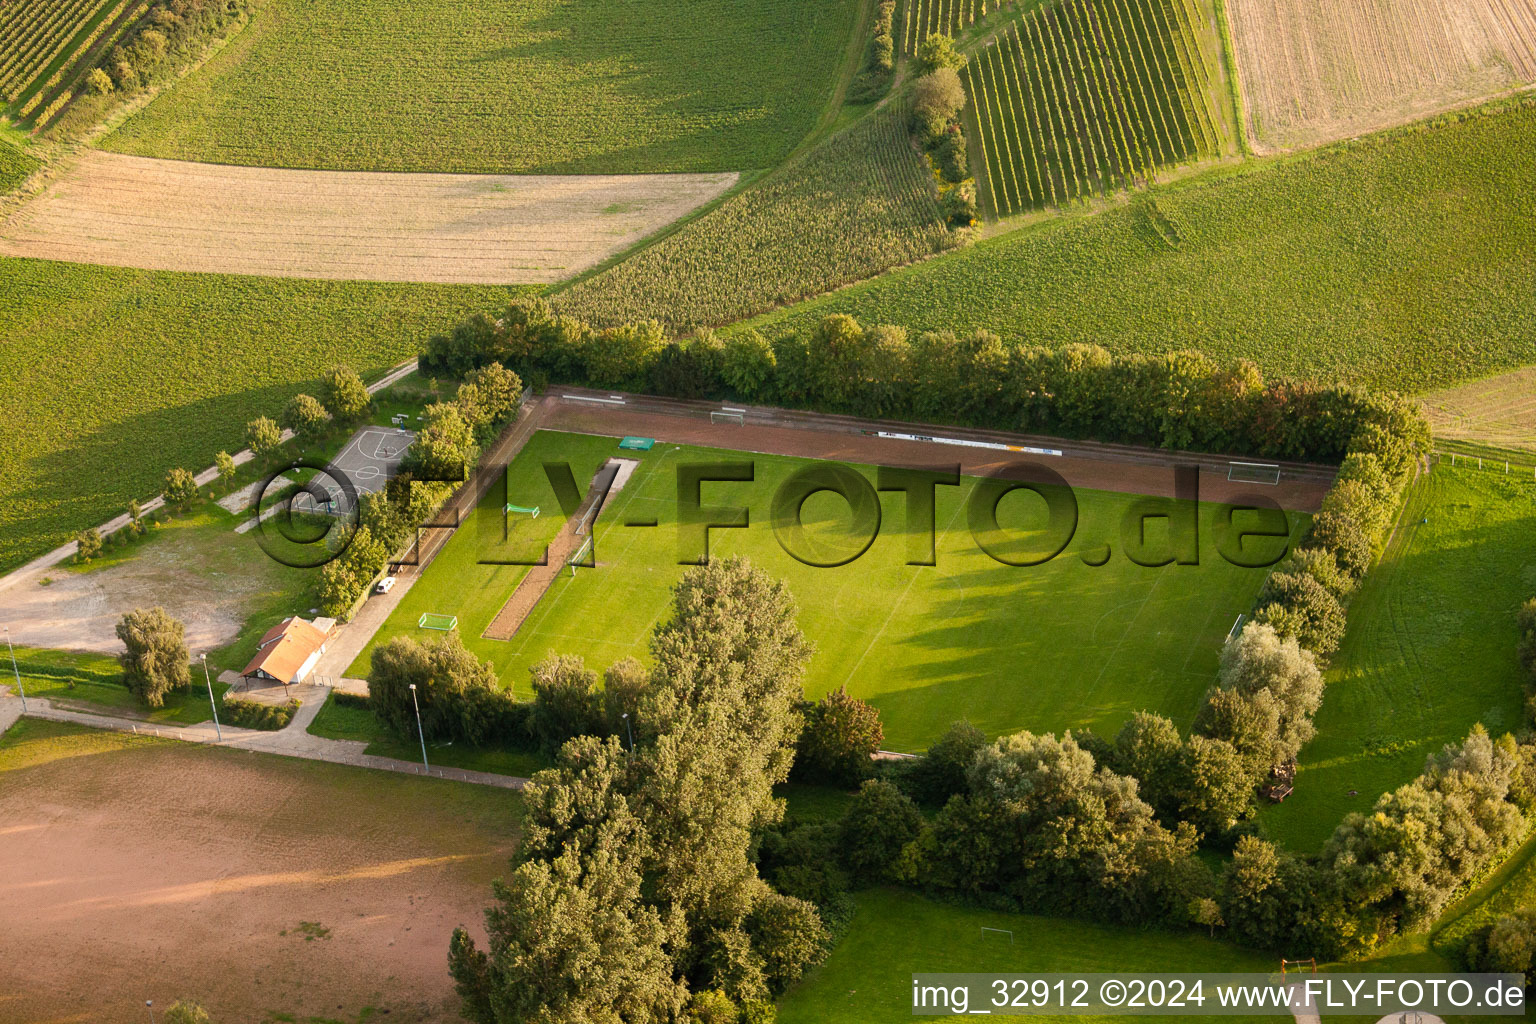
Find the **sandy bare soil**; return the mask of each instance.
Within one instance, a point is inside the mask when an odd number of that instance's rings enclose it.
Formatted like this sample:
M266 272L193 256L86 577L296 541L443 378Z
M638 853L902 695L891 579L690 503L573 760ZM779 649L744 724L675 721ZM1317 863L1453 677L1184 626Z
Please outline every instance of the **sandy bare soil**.
M459 1019L445 958L449 934L461 922L483 940L481 909L489 900L489 880L508 873L516 800L503 791L345 767L87 731L82 737L26 739L0 757L0 904L5 907L0 960L0 1023L143 1022L147 998L159 1009L182 997L201 1001L217 1021L263 1021L272 1013L352 1021L370 1005L398 1024Z
M1509 373L1424 395L1423 401L1436 436L1450 440L1465 441L1536 452L1536 367L1527 367Z
M329 172L240 167L152 159L86 150L72 168L0 228L0 254L155 269L331 279L491 284L553 282L578 273L700 206L736 183L735 173L595 176L524 176Z
M1406 121L1536 80L1536 0L1230 0L1233 33L1251 140L1259 151L1304 147Z

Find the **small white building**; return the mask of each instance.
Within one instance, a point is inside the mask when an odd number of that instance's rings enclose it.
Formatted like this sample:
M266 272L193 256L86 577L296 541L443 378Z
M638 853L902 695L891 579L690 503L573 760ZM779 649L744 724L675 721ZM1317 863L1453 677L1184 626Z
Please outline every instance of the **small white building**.
M298 617L290 617L272 628L263 638L254 657L241 674L247 685L300 684L308 677L324 652L336 628L335 619L318 618L311 622Z

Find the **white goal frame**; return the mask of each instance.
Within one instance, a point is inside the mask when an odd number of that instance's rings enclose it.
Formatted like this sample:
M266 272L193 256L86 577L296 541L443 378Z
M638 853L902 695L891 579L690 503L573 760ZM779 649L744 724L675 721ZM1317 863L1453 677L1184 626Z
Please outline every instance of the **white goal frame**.
M1279 485L1281 477L1281 468L1280 464L1238 461L1229 461L1229 471L1227 476L1228 482L1243 482L1269 486Z
M716 411L711 411L710 418L712 424L728 423L744 427L745 409L726 407Z

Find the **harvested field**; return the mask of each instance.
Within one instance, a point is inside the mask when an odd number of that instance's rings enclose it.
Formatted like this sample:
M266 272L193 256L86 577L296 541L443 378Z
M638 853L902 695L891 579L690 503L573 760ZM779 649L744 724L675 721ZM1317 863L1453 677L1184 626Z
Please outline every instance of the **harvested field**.
M219 1021L366 1019L386 1012L391 1023L456 1020L458 1000L446 969L447 938L459 923L479 934L491 878L507 873L518 798L502 790L88 730L23 718L0 744L0 896L7 908L5 941L12 954L0 959L0 1020L37 1023L141 1021L146 998L159 1010L179 998L196 999Z
M1423 396L1424 405L1437 438L1487 445L1497 448L1514 449L1536 452L1536 367L1526 367L1519 370L1453 388L1433 392Z
M1536 80L1536 0L1229 0L1235 48L1247 105L1249 136L1260 151L1304 147L1399 123Z
M0 254L139 268L325 279L476 284L546 283L578 273L707 202L735 183L735 173L613 176L515 176L322 172L240 167L157 160L88 150L57 184L18 212L0 233Z

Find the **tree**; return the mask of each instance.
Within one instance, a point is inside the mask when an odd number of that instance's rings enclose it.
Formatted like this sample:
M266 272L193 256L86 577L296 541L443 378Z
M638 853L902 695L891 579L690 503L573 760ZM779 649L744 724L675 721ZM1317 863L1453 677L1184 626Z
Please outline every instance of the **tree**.
M747 329L726 339L724 344L722 376L727 386L745 401L762 401L771 398L776 361L774 349L757 330Z
M331 421L331 415L319 401L312 396L300 393L290 400L279 419L280 426L292 431L301 442L308 443L321 436Z
M877 709L840 688L809 707L798 743L795 765L796 774L807 779L850 787L873 775L873 757L884 737Z
M118 657L123 667L125 684L137 698L149 707L163 706L165 694L173 688L190 686L190 659L185 640L184 625L160 607L149 609L136 609L125 614L117 625L116 632L126 651Z
M181 1000L167 1008L162 1018L163 1024L210 1024L210 1017L206 1010L197 1003L186 1000Z
M358 419L366 412L372 403L372 397L363 381L351 367L344 365L336 365L327 371L322 382L325 406L341 421L348 422Z
M967 772L978 751L987 745L985 734L970 722L954 722L942 738L928 749L924 757L913 763L906 773L903 782L916 800L940 805L952 796L966 791Z
M843 856L857 877L867 882L878 882L886 879L889 869L907 843L916 838L923 823L922 815L913 802L893 784L883 780L869 780L863 784L856 799L842 818L840 828Z
M372 652L369 673L370 705L377 718L401 738L416 739L418 706L422 733L426 739L463 739L476 744L483 741L491 730L497 697L504 701L491 663L481 662L464 647L455 630L423 645L408 637L397 637ZM416 685L414 702L411 685Z
M466 479L470 467L477 456L472 429L456 404L432 403L425 410L425 423L408 452L404 464L405 469L423 479L456 481Z
M247 426L247 445L257 458L264 460L278 448L281 443L281 433L277 424L268 417L263 416L250 421Z
M222 450L217 453L215 458L218 475L223 484L226 488L237 472L237 468L233 458L228 452Z
M521 1024L525 1022L624 1022L628 1024L668 1024L681 1013L688 990L675 976L664 945L668 933L657 910L641 903L641 875L635 854L624 843L599 836L590 850L571 845L551 861L531 860L521 864L506 883L494 883L495 904L485 913L490 953L479 950L462 927L453 933L448 965L464 1004L464 1015L478 1024Z
M198 486L192 473L184 468L177 467L168 470L164 478L162 494L167 505L183 509L198 497Z
M533 732L547 752L553 753L572 737L603 733L602 699L597 690L597 673L586 668L580 655L551 655L531 667L534 707L531 721Z
M97 528L90 528L77 534L77 559L83 563L88 563L100 554L103 548L103 540Z
M920 70L929 73L942 69L957 70L965 65L967 57L955 50L953 38L940 32L928 36L918 47L917 59Z

